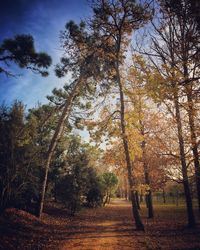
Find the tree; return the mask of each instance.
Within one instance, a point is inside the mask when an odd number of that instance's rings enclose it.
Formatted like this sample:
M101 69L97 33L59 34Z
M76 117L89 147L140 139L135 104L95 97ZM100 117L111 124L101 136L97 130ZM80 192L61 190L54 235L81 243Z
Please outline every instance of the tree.
M67 117L77 90L80 83L87 79L92 77L97 79L99 81L107 76L108 77L118 83L121 95L121 109L122 119L121 121L123 138L129 171L131 166L127 141L125 137L124 110L124 99L119 70L121 64L123 60L123 54L127 43L133 30L138 28L143 22L149 18L149 13L145 12L142 6L136 4L131 1L118 1L112 3L103 1L96 1L93 9L94 15L90 22L91 34L88 34L85 28L85 24L83 22L78 26L71 22L66 26L66 30L63 34L64 40L64 47L67 51L69 56L61 59L62 65L57 66L56 71L59 76L63 76L69 69L77 79L72 86L74 87L63 110L63 114L53 137L48 151L46 168L44 182L41 195L41 202L39 215L40 215L43 207L44 196L48 170L52 155L56 145L56 142L61 134L64 122ZM143 230L143 226L140 220L138 211L133 207L133 209L136 221L137 228ZM132 184L131 170L129 172L129 178ZM117 15L112 17L112 11ZM109 25L109 15L111 18L111 22ZM133 197L133 205L134 203L134 194L132 191ZM108 75L114 71L111 77ZM118 17L117 13L121 13ZM107 19L107 23L103 22Z
M118 88L120 93L119 95L120 101L121 138L123 142L126 159L128 173L128 177L131 191L132 209L135 220L137 230L144 230L144 227L140 218L139 212L136 205L136 199L135 194L133 190L134 183L131 170L133 166L132 165L130 157L130 153L126 129L125 118L125 108L124 93L121 75L120 71L125 59L125 53L130 42L130 39L133 32L135 30L142 26L149 19L150 15L148 11L144 11L146 6L139 5L132 1L126 1L122 0L114 1L94 1L93 10L94 14L91 23L92 28L94 29L97 35L96 39L97 39L101 42L102 55L106 61L110 60L109 64L112 65L113 70L111 79Z
M148 127L149 122L146 115L150 113L150 109L146 103L151 100L148 98L147 93L145 88L146 80L146 75L143 71L141 64L144 67L145 64L142 57L135 55L135 59L133 55L133 62L128 73L126 84L126 94L131 104L129 109L130 109L128 116L129 116L128 123L132 123L128 126L134 126L141 136L140 145L141 145L142 153L141 160L143 164L145 184L149 187L146 193L146 198L148 210L148 217L153 219L154 214L153 212L152 193L149 172L149 166L147 156L147 148L146 150L147 143L147 139L148 133L151 133L154 128ZM131 120L131 116L133 117Z
M24 105L20 102L15 102L10 108L2 106L0 110L0 128L2 132L2 135L0 139L0 160L1 164L0 177L0 210L1 212L8 207L11 206L34 212L35 207L33 206L37 203L38 197L38 183L39 169L36 161L39 159L39 155L38 151L36 160L36 145L34 145L36 133L34 123L27 122L25 115L25 110Z
M63 48L67 52L61 59L61 63L57 66L55 70L58 77L62 77L71 72L73 80L70 85L66 85L65 99L61 105L62 109L62 112L58 121L57 126L53 135L50 143L48 149L46 158L45 167L44 179L41 190L40 199L40 203L38 211L38 216L40 217L43 210L44 200L50 164L51 163L54 151L57 145L57 143L63 132L65 124L69 117L72 109L73 104L77 99L81 95L86 92L90 92L89 84L93 79L98 78L100 72L100 68L98 62L95 55L94 40L93 34L87 33L85 23L81 21L80 25L77 25L72 21L66 24L66 30L62 32Z
M187 100L187 104L186 109L188 116L188 120L190 131L190 137L195 169L196 183L197 194L198 200L199 210L200 212L200 164L199 159L198 144L196 124L196 117L197 109L196 104L198 97L195 90L199 89L198 88L200 78L199 73L199 58L200 54L199 52L198 45L200 42L198 29L198 25L192 16L191 9L194 11L195 1L190 1L186 0L182 1L178 0L173 3L170 1L166 1L165 5L169 8L170 12L174 14L171 18L171 24L173 31L175 28L177 33L173 32L173 43L177 43L180 42L180 48L177 48L174 52L176 59L176 67L179 67L179 78L178 80L179 84L183 86L183 92L185 93ZM166 11L167 15L170 14Z
M3 134L0 139L0 159L1 163L0 174L0 212L2 212L8 207L15 207L35 214L39 200L39 195L41 184L43 180L44 165L43 164L46 158L46 144L50 143L52 132L55 130L60 113L59 109L51 104L46 104L30 110L26 117L24 106L21 102L16 102L10 107L1 106L0 111L0 128ZM98 158L98 150L87 144L81 142L80 138L71 134L71 126L65 123L65 128L63 136L59 140L51 162L48 181L46 189L49 197L63 201L70 210L72 215L82 204L84 199L88 206L94 206L101 205L102 201L102 193L100 181L94 168L98 165L94 163L93 154ZM94 192L99 196L94 197Z
M102 174L101 178L101 182L104 190L105 195L104 206L105 204L110 202L110 199L112 194L115 190L117 188L118 180L115 174L111 172L106 172Z
M41 74L43 76L48 76L48 72L44 69L46 69L50 66L52 61L50 56L43 52L36 52L35 50L33 37L30 35L26 35L22 34L24 35L17 35L13 38L7 39L4 40L0 46L0 62L3 66L0 66L0 73L4 73L8 76L14 76L12 72L9 71L9 66L10 68L12 62L16 64L21 68L26 68L31 70L34 72Z
M156 36L151 35L152 42L152 46L151 44L152 51L148 52L149 58L152 64L153 71L149 83L153 80L157 90L154 87L154 96L157 91L157 96L159 100L165 104L168 110L173 117L176 122L179 147L180 160L182 168L183 183L187 208L188 224L191 228L195 225L195 221L190 190L187 169L186 154L185 147L185 143L183 129L182 106L179 104L181 103L182 91L180 81L182 73L180 69L180 65L184 62L180 60L179 48L178 50L177 44L181 41L176 40L176 34L181 34L181 27L177 28L178 22L177 17L170 12L167 6L164 1L161 1L161 6L160 13L162 14L162 18L159 24L153 24L154 29Z
M91 148L86 144L82 143L78 136L72 136L68 139L69 143L66 154L63 158L65 163L63 167L58 176L58 180L55 187L56 189L56 196L58 200L62 201L69 210L71 215L75 215L75 212L79 210L81 206L87 202L87 205L91 207L101 205L102 201L102 192L100 188L100 183L93 165L91 166L90 158ZM93 197L95 193L98 197Z

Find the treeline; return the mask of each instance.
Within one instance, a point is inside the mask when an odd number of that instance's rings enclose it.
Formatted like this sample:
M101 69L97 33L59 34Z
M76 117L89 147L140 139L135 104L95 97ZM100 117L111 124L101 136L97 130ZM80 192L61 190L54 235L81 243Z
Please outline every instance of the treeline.
M51 135L56 123L56 114L51 112L53 108L49 105L44 105L31 110L27 113L24 106L21 102L16 102L9 107L2 105L0 109L0 128L1 132L0 143L0 202L0 211L2 212L9 207L13 207L25 210L34 214L38 214L39 198L41 188L44 175L44 163L48 145L51 139ZM98 166L93 159L101 153L98 150L86 143L82 142L80 137L72 133L72 128L67 124L65 133L59 141L51 163L46 190L46 197L57 202L62 202L72 215L83 206L93 207L105 205L117 184L117 179L115 175L109 172L99 173Z

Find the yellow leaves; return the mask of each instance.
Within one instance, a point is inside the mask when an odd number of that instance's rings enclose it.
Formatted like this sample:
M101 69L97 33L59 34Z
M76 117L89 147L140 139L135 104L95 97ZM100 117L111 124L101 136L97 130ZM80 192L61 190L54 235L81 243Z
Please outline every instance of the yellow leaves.
M83 125L87 126L87 128L89 131L93 129L97 126L97 123L94 121L91 120L87 121L89 120L85 120L81 123L83 123Z
M121 142L122 141L115 141L115 144L111 147L113 148L108 149L105 153L103 159L104 164L114 166L112 167L120 168L124 168L126 166L124 152L123 146Z
M137 190L138 194L143 195L144 195L148 194L150 190L150 186L146 184L140 184L133 186L132 189L135 193Z
M145 68L146 67L146 63L144 57L143 56L138 54L134 54L132 57L133 62L136 62L134 63L138 65L142 68Z
M143 136L138 132L139 131L133 128L129 128L128 130L127 128L127 134L129 146L130 155L131 157L131 159L133 162L136 157L141 157L142 153L141 146L140 147L141 143L141 142L143 138Z

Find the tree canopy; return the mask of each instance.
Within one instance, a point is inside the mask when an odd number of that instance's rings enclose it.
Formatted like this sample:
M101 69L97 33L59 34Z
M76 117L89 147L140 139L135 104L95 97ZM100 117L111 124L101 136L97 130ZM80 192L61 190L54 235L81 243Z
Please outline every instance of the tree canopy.
M8 76L16 75L10 71L10 68L14 62L16 64L21 68L26 68L32 70L33 72L41 74L43 76L47 76L49 71L45 70L50 66L52 62L51 57L47 54L43 52L36 52L34 44L34 40L32 36L23 34L21 35L17 35L13 38L5 39L0 46L0 62L1 64L0 69L0 73L4 73Z

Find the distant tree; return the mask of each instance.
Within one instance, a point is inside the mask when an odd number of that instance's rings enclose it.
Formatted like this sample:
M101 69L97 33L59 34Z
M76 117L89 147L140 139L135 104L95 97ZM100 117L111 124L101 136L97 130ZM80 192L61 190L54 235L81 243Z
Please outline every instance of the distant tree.
M90 188L87 194L87 197L86 198L88 207L94 207L92 208L100 206L103 204L103 192L100 182L96 182L96 185Z
M66 154L63 158L65 162L63 169L58 176L58 179L55 187L56 189L56 196L58 200L62 201L69 210L71 215L74 215L75 212L80 209L83 204L87 203L88 206L93 207L101 204L102 200L101 197L102 197L99 183L97 175L94 169L90 164L90 149L87 145L82 143L79 137L75 136L71 136L69 139L69 143Z
M26 68L31 70L34 72L41 74L43 76L48 76L48 72L44 69L46 69L50 66L52 61L50 56L43 52L36 52L34 45L34 41L32 36L30 35L26 35L22 34L24 35L17 35L13 38L3 40L2 44L0 46L0 73L4 73L8 76L12 76L16 75L12 73L9 69L10 68L12 63L18 64L17 65L21 68Z
M30 209L34 210L32 202L37 202L38 198L38 184L39 168L37 168L37 159L35 159L35 153L36 147L34 146L34 142L35 130L33 124L29 124L25 122L25 114L24 105L20 102L15 102L10 108L3 106L0 109L0 128L1 132L0 143L0 210L2 211L9 206L21 208L29 210Z
M117 187L118 181L117 177L114 173L110 172L107 172L103 173L101 177L101 181L103 188L105 197L104 200L104 206L107 203L111 202L110 201L111 196L116 189Z

